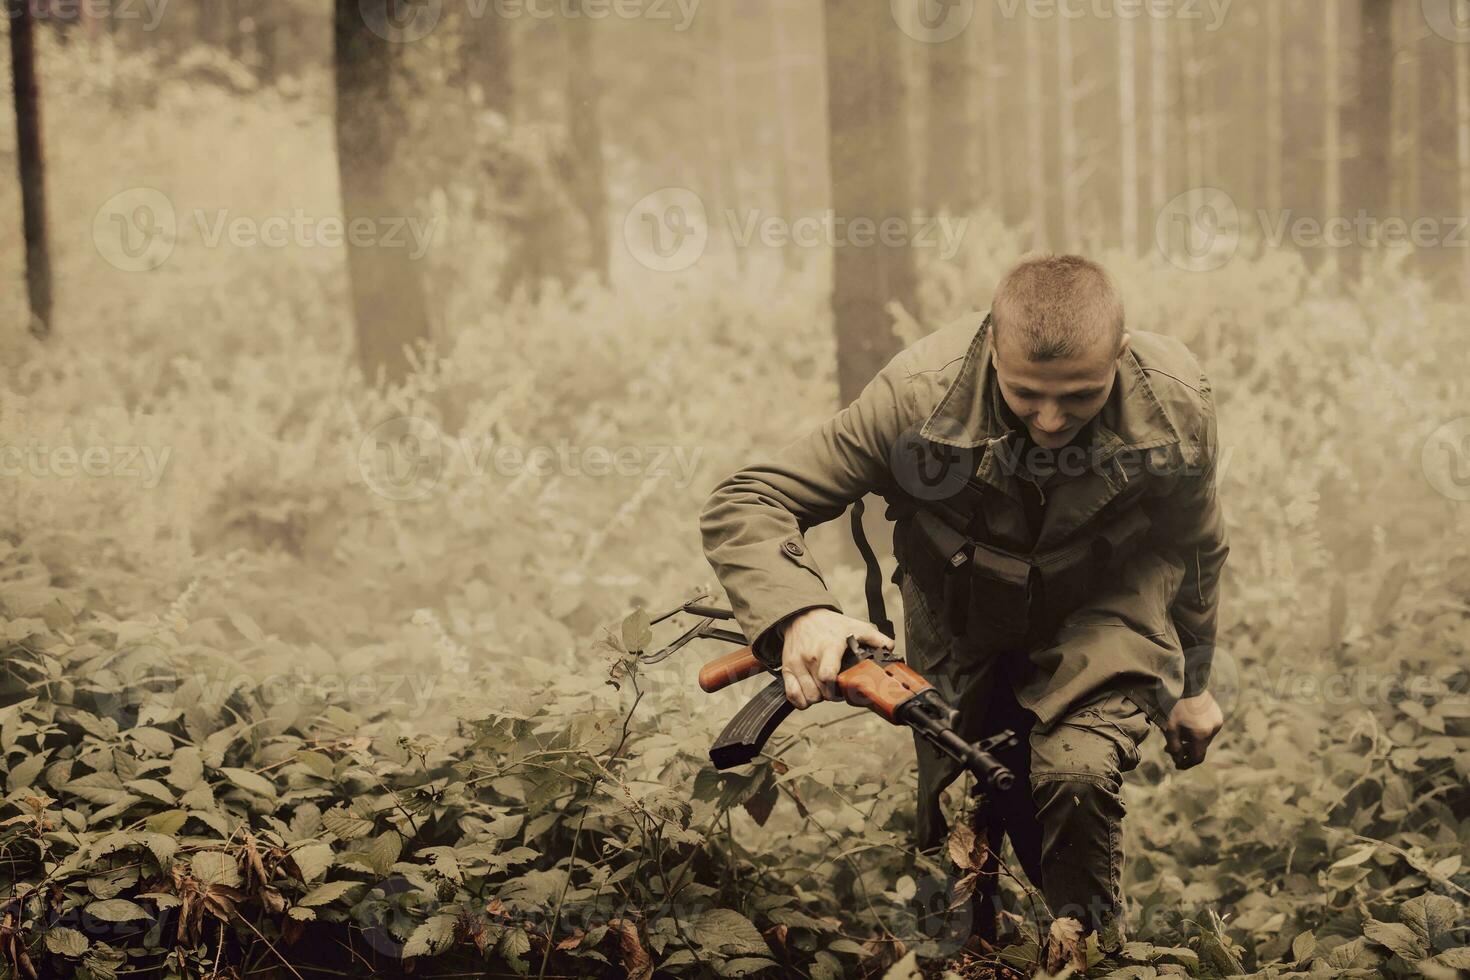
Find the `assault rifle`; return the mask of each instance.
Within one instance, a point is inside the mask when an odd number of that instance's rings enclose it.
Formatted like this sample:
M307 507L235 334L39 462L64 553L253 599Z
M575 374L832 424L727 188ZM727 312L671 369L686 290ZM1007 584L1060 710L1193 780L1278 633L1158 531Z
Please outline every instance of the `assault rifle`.
M924 677L910 667L891 650L863 645L850 635L835 684L848 703L871 710L892 724L909 726L941 752L965 766L987 789L1006 790L1014 783L1014 774L991 754L992 749L1016 744L1016 734L1008 729L972 745L955 731L958 713ZM742 645L739 649L706 663L698 675L701 688L711 694L749 677L769 672L778 675L733 717L711 748L710 757L715 768L722 770L749 763L758 756L773 733L793 710L778 672L761 663L740 633L714 626L715 620L733 620L732 611L705 603L705 593L649 620L651 626L682 612L702 619L665 648L639 657L645 663L658 663L696 638L709 638Z

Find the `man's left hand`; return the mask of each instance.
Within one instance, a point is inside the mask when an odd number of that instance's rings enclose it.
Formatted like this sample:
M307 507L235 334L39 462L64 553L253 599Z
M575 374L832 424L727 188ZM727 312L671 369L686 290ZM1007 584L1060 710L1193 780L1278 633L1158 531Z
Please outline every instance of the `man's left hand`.
M1210 692L1206 691L1198 695L1177 701L1169 716L1166 731L1166 749L1179 769L1188 769L1203 761L1210 743L1223 725L1223 713Z

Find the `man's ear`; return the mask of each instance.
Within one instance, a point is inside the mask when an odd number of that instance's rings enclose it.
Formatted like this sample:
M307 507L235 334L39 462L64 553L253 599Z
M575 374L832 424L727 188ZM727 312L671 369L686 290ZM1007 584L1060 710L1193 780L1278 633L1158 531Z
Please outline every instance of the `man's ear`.
M1128 353L1131 336L1126 330L1122 337L1118 354L1118 358L1120 359Z

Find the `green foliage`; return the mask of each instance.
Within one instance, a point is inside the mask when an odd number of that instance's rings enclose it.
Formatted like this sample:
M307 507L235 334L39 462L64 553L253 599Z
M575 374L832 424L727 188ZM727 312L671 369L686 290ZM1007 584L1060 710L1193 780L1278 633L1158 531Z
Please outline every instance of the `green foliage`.
M704 752L745 693L699 694L691 654L651 668L627 656L663 638L628 610L662 603L707 579L694 516L714 481L834 410L827 287L818 274L733 281L700 265L678 278L496 303L456 282L438 345L404 388L373 394L345 369L343 306L332 257L178 248L159 278L106 268L90 243L58 242L58 268L80 268L96 288L72 293L74 326L5 363L0 445L169 450L158 480L24 471L4 478L10 528L0 542L0 766L4 774L0 875L12 918L0 958L24 974L19 952L45 976L108 976L120 968L207 975L217 961L247 970L277 963L391 971L409 958L534 974L733 975L789 965L814 978L906 970L947 953L956 972L1045 969L1047 942L1022 920L1034 899L1007 877L1010 936L999 957L966 957L924 918L956 899L946 866L912 853L912 748L892 727L830 705L793 717L759 765L715 774ZM1229 719L1205 766L1174 772L1154 736L1126 786L1125 882L1135 926L1118 964L1083 956L1097 975L1449 976L1466 967L1467 816L1470 508L1434 494L1418 463L1426 434L1464 413L1463 314L1411 281L1379 277L1348 297L1327 293L1291 255L1242 255L1208 278L1104 253L1124 292L1131 326L1183 337L1207 364L1221 409L1222 495L1234 535L1215 683ZM308 126L324 112L320 84L296 98L274 89L260 119L217 92L156 85L157 112L122 125L103 121L94 90L54 85L55 117L97 121L98 139L128 161L191 118L214 146L233 128L262 140ZM165 174L175 205L270 215L281 199L330 200L332 162L319 133L282 152L313 163L287 175L232 156ZM981 215L956 263L924 269L923 309L897 327L909 337L987 299L1021 240ZM377 425L404 415L437 429L442 467L421 498L399 502L374 492L361 457ZM559 444L644 450L636 473L496 468L494 452ZM54 184L57 219L85 229L104 198L74 170ZM862 609L861 568L827 561L828 579L846 608ZM810 539L825 555L842 529L815 528ZM127 85L152 85L150 73L124 61Z

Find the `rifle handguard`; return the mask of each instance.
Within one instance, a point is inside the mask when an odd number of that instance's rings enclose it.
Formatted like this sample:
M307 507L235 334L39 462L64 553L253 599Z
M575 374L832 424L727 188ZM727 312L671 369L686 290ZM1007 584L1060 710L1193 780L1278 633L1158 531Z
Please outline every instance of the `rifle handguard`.
M865 659L843 671L837 676L837 685L849 704L869 708L891 723L902 724L897 714L899 707L921 692L932 689L932 684L902 661L879 662L871 659Z
M701 668L698 679L701 689L707 693L714 693L732 684L765 671L766 667L754 654L751 647L747 646L710 661Z

